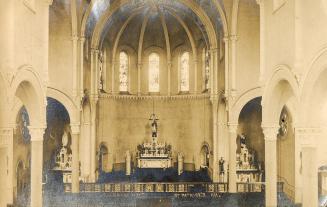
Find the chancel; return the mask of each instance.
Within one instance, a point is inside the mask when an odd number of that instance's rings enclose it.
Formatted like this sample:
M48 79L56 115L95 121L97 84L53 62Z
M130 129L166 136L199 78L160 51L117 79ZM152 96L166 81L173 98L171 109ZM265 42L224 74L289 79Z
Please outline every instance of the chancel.
M172 152L171 145L167 145L166 143L160 143L157 141L158 137L158 128L157 119L155 114L152 114L150 118L151 122L152 121L151 125L152 133L152 138L151 142L147 143L144 143L138 146L137 159L137 167L140 168L171 168L172 166Z
M327 30L327 0L287 0L2 0L0 6L0 207L26 206L35 207L166 206L240 206L244 207L265 206L310 207L327 206Z

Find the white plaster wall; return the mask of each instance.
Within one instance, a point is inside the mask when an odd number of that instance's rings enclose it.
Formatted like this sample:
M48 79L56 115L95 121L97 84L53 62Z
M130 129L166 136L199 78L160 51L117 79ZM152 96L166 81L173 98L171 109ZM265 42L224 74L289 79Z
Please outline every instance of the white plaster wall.
M42 15L42 9L45 8L45 4L40 1L35 1L35 9L34 11L29 8L21 1L14 1L15 9L14 13L18 15L13 16L14 20L14 29L15 35L11 38L14 38L14 68L17 70L20 66L25 65L31 65L35 71L41 75L46 75L44 68L43 69L44 45L48 42L44 42L44 37L47 37L43 32L44 27L41 27L45 24L43 22L44 18ZM46 81L46 76L43 76L45 79Z
M257 86L259 81L260 69L260 19L259 6L253 1L241 1L239 3L239 10L238 17L237 32L236 67L236 86L237 90L241 93Z
M177 152L182 152L185 157L184 163L193 163L195 158L200 152L202 143L206 140L212 148L212 125L210 105L209 100L198 99L180 99L176 100L155 100L154 105L154 111L159 119L159 123L158 132L159 136L158 141L167 143L172 145L175 161ZM107 143L108 150L113 153L114 158L113 163L120 163L124 162L125 152L129 149L135 159L137 145L145 141L151 141L151 136L150 121L148 120L153 109L153 104L152 100L112 99L102 97L99 101L98 131L97 146L102 142Z
M301 58L303 61L303 67L304 73L310 70L309 66L312 60L323 47L326 47L327 41L327 26L326 28L327 15L326 0L318 0L313 2L309 1L297 1L297 4L299 4L300 12L301 10L299 20L301 24L301 33L302 38L299 46L303 54L302 54Z
M72 68L73 64L72 49L71 20L70 7L70 1L60 0L55 0L50 8L50 15L49 19L50 23L49 34L49 86L57 89L67 94L72 94L73 72Z
M265 52L264 56L265 62L264 68L265 78L268 81L277 65L283 64L288 65L292 70L294 65L294 50L295 46L294 37L295 28L294 17L294 0L289 0L280 8L276 11L273 11L273 7L272 0L264 2L264 8L265 34L264 32L265 43L264 41Z

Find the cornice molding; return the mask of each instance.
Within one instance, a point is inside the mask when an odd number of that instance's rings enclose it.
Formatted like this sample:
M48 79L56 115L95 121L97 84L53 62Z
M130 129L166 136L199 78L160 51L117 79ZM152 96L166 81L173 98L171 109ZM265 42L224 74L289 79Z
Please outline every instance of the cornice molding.
M298 136L302 147L308 147L315 148L316 146L317 140L321 135L323 130L322 129L317 127L318 128L312 127L305 127L301 128L295 128L296 136Z
M152 99L160 100L177 100L182 99L180 100L191 99L203 99L210 98L210 95L208 94L192 94L174 95L169 95L171 96L165 95L139 95L141 96L136 95L132 95L114 94L101 94L100 93L99 98L108 99L116 99L135 100L154 100Z

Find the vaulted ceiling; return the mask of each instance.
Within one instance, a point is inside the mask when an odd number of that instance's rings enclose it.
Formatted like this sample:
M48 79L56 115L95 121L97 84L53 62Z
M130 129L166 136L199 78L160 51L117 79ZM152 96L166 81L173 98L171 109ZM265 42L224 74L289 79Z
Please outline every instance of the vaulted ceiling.
M164 47L168 40L172 49L181 44L196 44L204 44L208 47L215 45L219 34L224 31L226 26L225 19L221 17L222 10L219 1L209 0L97 0L89 1L83 0L80 4L81 35L91 39L91 47L100 47L105 42L113 47L119 35L118 42L128 41L131 47L137 48L135 44L137 44L143 29L144 36L144 42ZM143 45L146 47L151 45Z

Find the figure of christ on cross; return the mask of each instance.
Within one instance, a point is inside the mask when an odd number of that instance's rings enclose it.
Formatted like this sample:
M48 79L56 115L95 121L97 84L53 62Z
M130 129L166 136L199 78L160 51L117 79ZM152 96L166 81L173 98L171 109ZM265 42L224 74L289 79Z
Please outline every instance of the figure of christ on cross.
M155 113L151 114L150 119L148 119L152 121L151 126L152 131L152 135L153 139L155 137L157 137L158 128L157 121L158 120L160 119L157 119L155 114L153 114Z

